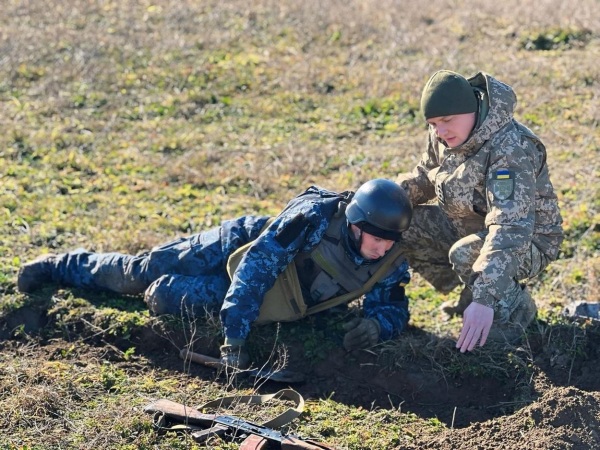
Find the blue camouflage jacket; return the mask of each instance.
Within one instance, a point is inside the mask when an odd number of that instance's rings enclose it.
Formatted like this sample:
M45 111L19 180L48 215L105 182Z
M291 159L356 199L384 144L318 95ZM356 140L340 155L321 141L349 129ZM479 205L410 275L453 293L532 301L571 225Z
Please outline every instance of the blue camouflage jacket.
M349 201L348 193L340 194L312 186L307 191L291 200L284 210L276 217L274 221L253 243L235 272L220 313L225 335L229 339L247 339L251 326L258 316L262 301L267 291L273 287L276 279L299 252L309 251L317 246L342 200ZM389 340L401 332L409 320L408 302L403 286L411 280L406 261L384 279L379 281L365 296L363 306L365 317L377 319L381 325L380 339ZM367 264L371 262L347 247L356 264ZM305 217L302 227L298 229L297 221L293 221L300 213ZM282 233L289 237L291 227L293 231L292 238L286 237L285 247L280 244Z

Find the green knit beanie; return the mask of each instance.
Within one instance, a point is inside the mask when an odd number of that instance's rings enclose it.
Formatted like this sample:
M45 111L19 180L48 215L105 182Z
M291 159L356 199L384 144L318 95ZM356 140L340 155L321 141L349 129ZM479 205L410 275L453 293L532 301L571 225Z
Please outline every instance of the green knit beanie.
M451 115L471 113L477 111L477 100L474 91L466 78L459 74L448 70L440 70L433 75L424 87L421 99L421 109L426 119Z

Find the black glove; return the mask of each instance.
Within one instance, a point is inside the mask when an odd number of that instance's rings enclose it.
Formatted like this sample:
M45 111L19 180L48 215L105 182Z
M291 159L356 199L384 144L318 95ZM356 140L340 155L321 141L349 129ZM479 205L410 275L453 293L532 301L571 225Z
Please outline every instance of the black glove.
M354 318L348 323L344 324L344 328L347 332L344 337L344 348L348 351L367 348L373 346L379 342L380 327L379 323L376 319Z
M237 345L225 344L220 347L220 362L225 370L233 370L237 369L242 370L249 368L250 358L243 345Z

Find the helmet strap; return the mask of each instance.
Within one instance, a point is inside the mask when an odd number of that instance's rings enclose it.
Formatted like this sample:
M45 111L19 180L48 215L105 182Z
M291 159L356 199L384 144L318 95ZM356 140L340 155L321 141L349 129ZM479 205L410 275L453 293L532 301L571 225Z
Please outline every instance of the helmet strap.
M353 248L353 250L360 254L362 244L363 230L362 223L359 225L353 225L359 229L358 238L355 234L352 228L353 223L347 222L349 242Z
M359 236L357 240L357 244L359 253L360 253L362 245L363 234L364 222L359 225L358 227L359 229Z

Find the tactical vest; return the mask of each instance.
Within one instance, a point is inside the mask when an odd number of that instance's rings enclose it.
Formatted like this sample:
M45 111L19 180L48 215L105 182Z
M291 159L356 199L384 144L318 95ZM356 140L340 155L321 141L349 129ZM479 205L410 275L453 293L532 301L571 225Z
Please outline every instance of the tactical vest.
M373 263L358 267L347 254L342 242L342 227L345 220L345 203L340 203L339 209L333 217L320 242L312 251L299 253L278 278L273 287L265 295L256 324L276 322L294 321L306 316L358 298L368 292L376 282L382 279L402 264L405 259L401 255L401 248L395 243L384 257ZM228 273L231 279L237 267L253 242L251 242L236 250L230 257L227 264ZM303 297L299 275L299 269L302 274L302 284L306 287L310 286L312 302L319 302L309 308Z
M309 303L314 305L334 297L361 289L372 276L389 258L397 246L396 243L384 257L374 263L357 266L348 254L343 241L342 229L346 221L345 212L347 204L341 201L338 210L332 219L319 244L309 252L301 252L294 259L300 283L305 293L309 292L310 298ZM392 270L396 269L404 260L392 265Z

